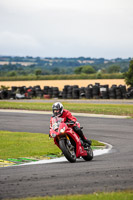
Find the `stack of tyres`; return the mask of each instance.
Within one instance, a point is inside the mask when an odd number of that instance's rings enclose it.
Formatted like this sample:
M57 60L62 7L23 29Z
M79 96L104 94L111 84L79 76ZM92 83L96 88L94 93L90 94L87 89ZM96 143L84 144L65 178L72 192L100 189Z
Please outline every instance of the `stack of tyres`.
M15 99L15 92L17 89L17 87L12 87L14 88L13 91L11 87L11 90L6 89L8 90L1 90L0 93L0 99L11 99L9 98Z
M117 86L118 85L112 85L110 89L108 85L100 85L99 83L95 83L95 85L93 85L91 84L86 87L81 87L80 89L78 85L69 86L71 85L65 85L62 91L59 91L58 87L56 87L44 86L44 89L42 91L39 85L32 87L26 88L25 86L19 87L12 86L11 90L5 89L0 91L0 99L11 99L9 98L15 99L17 94L21 95L25 95L25 98L29 98L38 97L42 98L44 94L44 98L53 98L72 99L77 99L81 98L92 99L100 99L98 98L107 99L120 99L133 98L133 87L131 87L127 89L125 85L121 85Z
M122 93L120 87L116 87L116 99L122 99Z
M59 91L58 87L53 87L53 93L52 97L54 98L58 98L59 96Z
M67 92L64 88L62 92L62 97L63 99L67 99Z
M48 99L53 97L53 87L45 86L44 87L43 92L44 98Z
M81 87L79 91L79 97L81 98L85 98L85 87Z
M71 86L69 85L65 85L62 92L62 98L65 99L78 99L79 97L79 89L78 85Z
M109 87L109 98L112 99L116 99L116 88L117 86L116 85L112 85L110 89Z
M52 98L53 94L53 87L49 87L48 90L48 94L49 98Z
M71 85L65 85L62 92L62 97L63 99L67 99L67 95L68 89L70 86Z
M126 95L126 98L131 99L133 98L133 87L129 87L131 88L128 88Z
M63 98L63 93L64 92L60 91L59 92L58 98L61 99Z
M24 99L25 98L26 88L25 86L18 87L14 86L11 87L11 92L9 92L9 98L18 99L22 99L20 98Z
M73 87L71 86L69 86L67 92L67 99L72 99L72 93Z
M48 92L49 86L44 86L44 87L43 91L44 95L48 95Z
M11 89L12 92L16 92L16 91L18 87L14 86L12 86Z
M98 84L95 84L92 89L93 98L95 99L99 99L100 97L100 89Z
M16 86L12 86L11 89L11 98L15 99L17 87Z
M92 90L93 85L91 84L89 85L87 85L89 86L85 88L85 98L90 99L94 98L93 97Z
M42 98L43 96L43 92L40 87L39 85L35 86L33 88L35 92L35 97L37 97Z
M37 92L37 90L40 91L41 90L40 85L36 85L35 87L34 85L34 88Z
M36 96L40 98L44 97L43 96L43 91L39 90L41 91L36 91Z
M11 99L15 99L15 95L13 94L11 90L6 91L8 92L8 97L6 98Z
M9 97L8 90L4 90L0 91L0 99L8 99Z
M122 98L126 98L126 95L127 91L126 90L126 86L124 85L119 85L119 87L121 91Z
M75 99L79 99L79 89L78 85L74 85L72 91L72 98Z
M27 99L31 99L34 95L35 97L35 92L31 86L28 88L26 88L25 96Z
M26 91L26 87L24 86L20 87L19 86L20 94L24 94Z
M34 87L32 87L31 90L31 92L30 89L28 89L30 92L31 93L27 92L29 93L28 96L28 97L32 96L33 97L31 98L36 97L36 91Z
M100 88L100 98L104 99L108 99L109 97L108 85L101 85Z

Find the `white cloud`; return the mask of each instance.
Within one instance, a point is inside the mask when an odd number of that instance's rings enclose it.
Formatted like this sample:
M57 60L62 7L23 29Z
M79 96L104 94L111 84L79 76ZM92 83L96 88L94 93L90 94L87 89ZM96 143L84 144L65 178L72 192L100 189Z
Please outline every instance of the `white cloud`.
M0 53L4 55L5 54L12 55L12 54L16 55L14 54L20 55L24 54L24 55L28 53L30 54L29 48L31 51L31 48L33 52L41 48L41 46L35 39L28 35L24 35L18 34L11 32L1 32L0 35L0 45L1 49L0 47L1 52Z
M65 56L67 57L76 56L107 57L128 57L132 56L133 48L133 42L132 38L133 32L133 0L67 0L5 0L0 2L0 54L3 54L3 48L4 50L4 54L27 54L35 56Z

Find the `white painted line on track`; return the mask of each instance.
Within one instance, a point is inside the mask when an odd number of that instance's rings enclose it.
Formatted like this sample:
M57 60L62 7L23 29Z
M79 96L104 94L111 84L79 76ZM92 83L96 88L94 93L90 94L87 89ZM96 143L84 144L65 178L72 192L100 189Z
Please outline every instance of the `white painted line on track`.
M68 161L65 157L61 157L59 158L52 159L48 160L50 159L46 160L42 160L34 162L26 163L18 165L17 166L31 165L42 164L58 163L61 162L68 162ZM105 146L108 148L96 150L93 150L93 153L94 157L109 153L111 151L112 147L113 146L107 143L102 142L107 145Z
M50 111L41 111L27 110L23 110L9 109L0 109L0 112L8 112L13 113L11 112L16 113L22 113L35 114L51 114L52 116L52 112Z
M106 118L116 118L121 119L130 118L130 116L126 116L112 115L97 114L81 113L76 113L72 112L73 115L78 116L88 117L92 117L97 118L95 117ZM31 114L44 114L42 115L47 114L52 115L52 112L50 111L39 111L27 110L23 110L7 109L0 109L0 112L6 112L13 113L11 112L16 113L22 113L26 114L24 113Z

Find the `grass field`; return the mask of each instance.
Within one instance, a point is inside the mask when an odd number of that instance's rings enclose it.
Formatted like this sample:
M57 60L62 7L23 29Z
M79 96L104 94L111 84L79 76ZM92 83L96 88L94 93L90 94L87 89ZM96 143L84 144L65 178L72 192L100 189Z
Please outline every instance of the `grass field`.
M0 148L0 159L15 158L24 157L41 156L48 155L53 153L56 155L58 155L60 151L54 144L52 140L49 140L48 135L42 134L40 132L40 134L21 132L20 132L1 131L0 132L1 143Z
M90 113L94 114L98 114L115 115L121 115L129 116L133 117L133 105L119 104L99 104L81 103L70 103L62 102L64 108L69 110L72 112ZM36 102L38 103L29 102L31 103L23 102L16 102L0 101L0 108L3 109L13 109L30 110L48 111L51 111L52 114L52 104L54 103L42 103Z
M126 191L122 192L118 192L104 193L96 193L92 194L78 195L68 195L60 196L46 197L42 197L22 198L24 199L20 198L19 200L133 200L133 191ZM15 198L14 200L16 200Z
M108 84L110 88L113 84L115 84L119 86L120 84L122 85L126 85L124 79L94 79L88 80L90 79L85 79L83 80L44 80L40 81L42 80L28 81L0 81L0 85L9 86L9 87L16 86L20 87L21 86L27 86L25 87L40 85L41 89L42 89L45 87L43 86L58 87L60 91L61 90L64 88L64 85L78 85L80 87L85 87L89 85L90 84L100 83L102 85Z
M25 157L45 156L53 154L58 157L61 153L60 149L54 144L54 140L52 138L50 141L48 135L39 133L18 132L2 131L0 131L0 159L14 158ZM92 140L92 146L103 146L105 145L95 140Z

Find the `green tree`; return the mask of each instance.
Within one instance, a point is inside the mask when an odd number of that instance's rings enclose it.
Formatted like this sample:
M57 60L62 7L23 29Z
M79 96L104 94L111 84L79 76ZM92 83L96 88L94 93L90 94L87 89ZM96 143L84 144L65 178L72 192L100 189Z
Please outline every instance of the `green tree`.
M127 66L125 66L121 68L121 73L127 72L129 67L129 65Z
M17 72L15 71L11 71L7 73L7 76L14 77L12 76L17 76Z
M99 70L96 74L96 79L102 79L102 72L100 71Z
M42 70L38 68L39 69L35 69L35 75L37 76L41 75L42 71Z
M107 68L103 68L100 70L102 71L100 72L105 74L107 72L106 69Z
M41 74L44 75L50 75L50 71L45 69L43 69Z
M81 67L76 67L74 70L75 75L76 74L80 74L82 70L83 66L79 66Z
M83 66L81 71L82 73L91 74L96 73L96 71L92 66L88 65L84 66Z
M125 78L125 80L126 84L131 86L132 88L133 86L133 59L132 59L129 64L129 68L127 72L124 74Z
M116 73L120 72L120 66L118 65L110 65L107 69L108 73Z
M59 68L56 67L52 69L52 74L60 74L60 72Z

